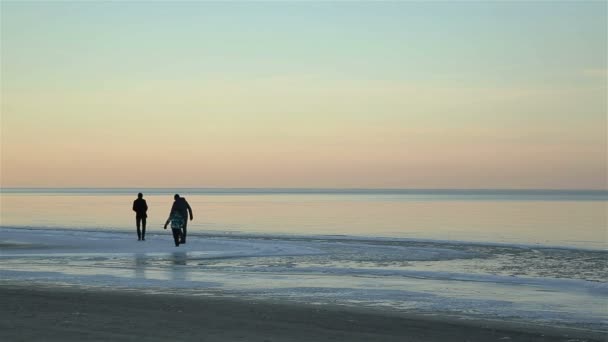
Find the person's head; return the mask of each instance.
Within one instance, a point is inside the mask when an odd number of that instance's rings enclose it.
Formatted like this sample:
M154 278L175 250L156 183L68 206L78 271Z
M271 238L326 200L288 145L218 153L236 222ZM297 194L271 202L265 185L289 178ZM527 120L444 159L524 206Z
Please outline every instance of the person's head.
M142 199L143 198L143 194L142 193L138 193L138 195L137 195L139 199Z
M178 200L180 198L179 194L175 194L174 196L174 200Z

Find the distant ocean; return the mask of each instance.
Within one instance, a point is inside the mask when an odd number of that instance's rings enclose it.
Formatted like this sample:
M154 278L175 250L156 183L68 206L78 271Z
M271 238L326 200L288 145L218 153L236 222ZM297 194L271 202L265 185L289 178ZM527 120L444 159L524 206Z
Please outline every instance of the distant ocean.
M93 286L198 295L229 295L311 303L347 305L399 311L502 319L552 325L565 325L608 332L608 282L607 219L608 191L514 190L403 190L357 189L9 189L0 189L0 282L21 282L67 286ZM189 243L176 248L162 226L168 215L175 192L187 199L193 209L195 220L189 223ZM147 242L136 242L134 214L130 208L138 192L143 192L149 207Z
M135 222L131 206L138 192L143 192L149 207L148 225L151 231L158 230L167 218L175 192L188 200L194 211L195 219L190 225L191 233L250 233L300 235L336 235L470 241L579 247L601 249L606 248L606 238L608 191L512 190L411 190L361 189L206 189L193 188L181 189L86 189L0 189L0 226L134 231Z

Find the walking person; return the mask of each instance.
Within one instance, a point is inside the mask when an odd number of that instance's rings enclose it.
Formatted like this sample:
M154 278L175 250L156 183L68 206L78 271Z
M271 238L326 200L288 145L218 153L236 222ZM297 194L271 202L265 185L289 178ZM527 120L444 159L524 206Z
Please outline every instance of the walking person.
M167 224L171 223L172 234L174 239L175 246L177 247L180 245L182 234L182 229L186 221L179 212L175 211L171 211L170 215L165 224L163 229L167 229Z
M190 220L193 220L193 215L192 210L190 206L184 197L180 197L180 194L174 194L174 202L172 206L171 211L170 217L175 212L179 213L183 220L182 232L181 235L180 244L186 244L187 226L188 221L187 219L189 215Z
M143 198L143 193L138 193L138 197L133 203L133 209L136 213L136 225L137 229L138 241L145 241L146 224L147 214L148 207L146 202ZM140 231L140 224L142 228Z

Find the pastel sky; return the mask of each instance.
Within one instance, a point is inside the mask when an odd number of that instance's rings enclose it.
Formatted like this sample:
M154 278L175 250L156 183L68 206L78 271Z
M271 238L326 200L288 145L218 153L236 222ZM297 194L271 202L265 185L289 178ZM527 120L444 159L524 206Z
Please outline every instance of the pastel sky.
M1 2L1 187L247 187L416 188L564 188L607 189L607 2L296 2L214 3L190 2Z

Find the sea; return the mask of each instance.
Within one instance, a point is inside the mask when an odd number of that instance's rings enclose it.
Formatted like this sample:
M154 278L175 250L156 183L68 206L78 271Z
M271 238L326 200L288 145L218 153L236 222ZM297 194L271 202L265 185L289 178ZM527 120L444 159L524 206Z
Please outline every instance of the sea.
M568 190L272 189L250 189L184 188L180 189L70 188L45 189L1 188L0 193L0 283L132 291L190 296L219 296L318 305L335 305L388 312L475 319L498 320L549 326L565 326L608 333L608 191ZM189 222L187 244L174 247L170 229L163 230L175 192L186 198L193 210L194 219ZM143 193L148 205L146 241L138 241L132 204L139 192Z

